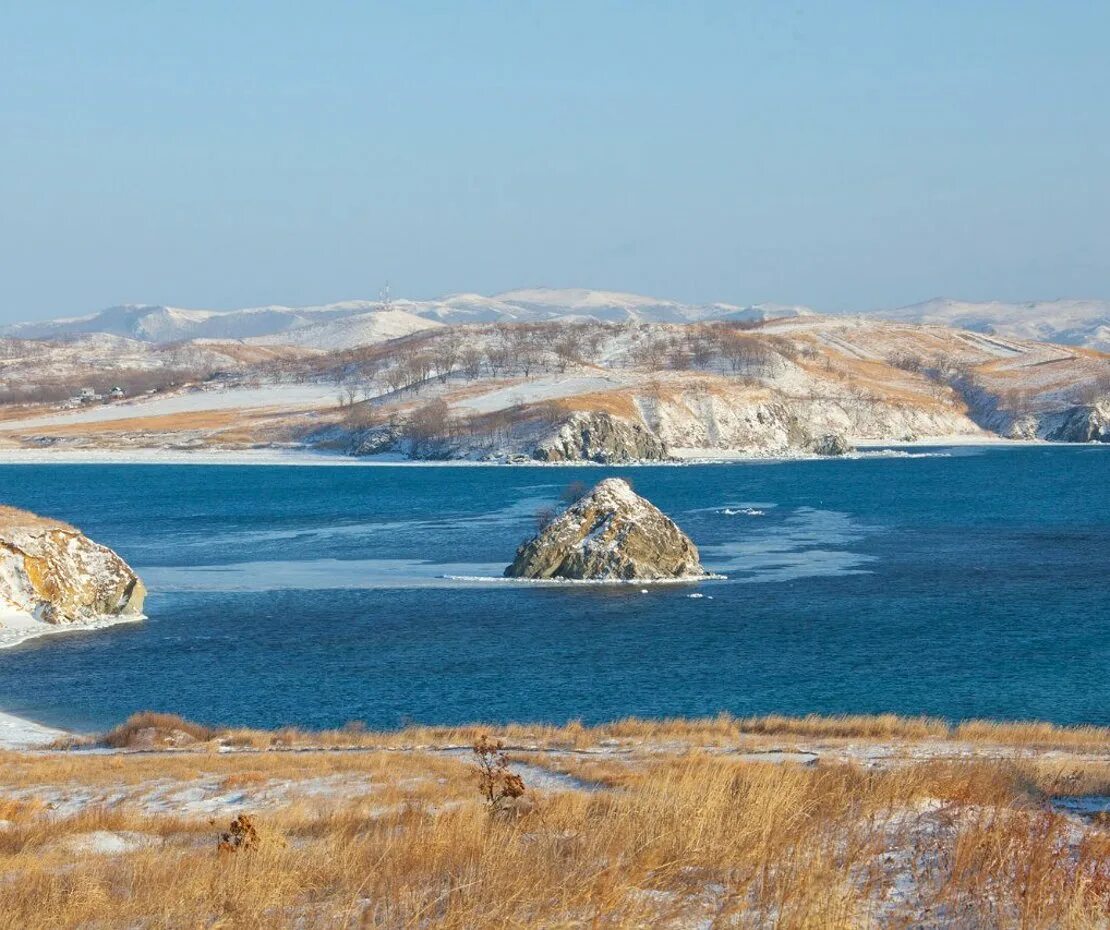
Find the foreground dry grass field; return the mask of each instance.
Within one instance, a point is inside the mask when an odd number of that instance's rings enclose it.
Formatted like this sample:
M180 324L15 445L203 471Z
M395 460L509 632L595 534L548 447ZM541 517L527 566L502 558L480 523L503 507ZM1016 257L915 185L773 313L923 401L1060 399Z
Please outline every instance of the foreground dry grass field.
M1110 822L1104 802L1110 794L1110 739L1106 730L975 723L953 729L938 721L886 717L679 721L623 721L603 726L413 729L384 735L353 728L331 733L215 731L148 714L90 747L0 754L0 928L384 928L585 927L756 928L940 927L1091 928L1110 926ZM484 785L470 745L487 733L504 741L508 768L499 768L493 751Z

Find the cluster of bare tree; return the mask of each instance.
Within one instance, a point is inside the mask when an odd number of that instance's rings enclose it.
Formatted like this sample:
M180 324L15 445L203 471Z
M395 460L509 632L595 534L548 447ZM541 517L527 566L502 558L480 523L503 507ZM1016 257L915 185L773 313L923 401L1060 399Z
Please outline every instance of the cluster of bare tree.
M1110 363L1107 363L1107 371L1101 373L1089 382L1081 386L1077 393L1078 403L1087 404L1110 401Z
M89 388L97 395L106 395L115 387L120 387L125 396L161 391L191 383L206 381L214 377L215 372L162 368L155 369L119 370L58 377L45 377L32 382L25 379L0 381L0 404L12 404L61 403L75 397L82 389Z
M782 358L796 358L799 351L791 341L772 335L751 333L752 325L729 323L692 324L680 327L633 323L564 322L504 323L426 331L385 343L338 352L316 362L318 374L327 371L341 390L341 403L346 406L384 391L400 392L434 380L496 378L563 372L574 365L602 363L606 341L627 335L629 364L650 370L693 370L714 368L749 377L768 376Z
M513 432L524 422L552 426L566 413L554 403L518 406L485 413L466 414L457 410L453 412L442 398L436 398L405 415L375 410L368 404L360 405L348 412L348 421L363 428L390 426L396 433L398 439L409 443L415 457L431 457L441 455L447 446L479 444L486 448L497 448L508 444ZM354 411L368 410L363 419Z
M552 323L502 324L425 332L384 344L337 353L332 360L331 374L344 392L345 402L353 402L359 395L368 396L378 384L396 393L417 386L434 379L444 382L454 375L471 382L482 377L531 376L538 372L565 371L569 365L586 361L596 356L606 334L606 325L591 323Z
M693 370L720 367L739 375L757 377L769 374L781 356L791 357L796 353L790 341L770 336L756 336L733 324L712 323L686 327L680 331L647 329L629 351L633 365L653 371L668 369L677 370Z
M1 338L0 343L0 359L5 360L36 358L48 354L51 350L51 344L32 340Z

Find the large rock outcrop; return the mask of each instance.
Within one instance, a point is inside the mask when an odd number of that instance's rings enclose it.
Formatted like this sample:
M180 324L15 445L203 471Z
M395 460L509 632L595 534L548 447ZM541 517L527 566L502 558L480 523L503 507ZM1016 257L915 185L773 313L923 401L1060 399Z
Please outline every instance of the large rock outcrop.
M536 579L613 580L656 580L707 576L696 547L674 522L648 501L634 493L627 481L615 477L602 481L519 549L513 562L505 571L505 576Z
M1051 428L1047 430L1045 438L1052 441L1071 442L1110 442L1110 401L1102 403L1096 403L1074 406L1061 412L1057 417Z
M844 456L853 451L852 446L844 436L837 434L828 434L814 438L809 445L809 449L816 455L833 457Z
M537 461L556 462L592 461L600 463L617 463L667 460L670 456L663 441L643 423L617 416L604 411L586 412L579 411L571 414L552 435L542 440L531 453Z
M89 539L72 526L9 507L0 506L0 607L23 614L45 623L56 624L91 621L114 617L140 617L146 590L134 571L112 550Z

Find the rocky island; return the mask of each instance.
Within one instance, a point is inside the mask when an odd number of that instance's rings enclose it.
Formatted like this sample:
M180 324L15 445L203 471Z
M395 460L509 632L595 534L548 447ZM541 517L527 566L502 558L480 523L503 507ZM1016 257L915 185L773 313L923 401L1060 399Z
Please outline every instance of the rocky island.
M595 580L660 580L705 577L709 574L701 565L697 548L674 522L648 501L634 492L628 482L619 478L609 478L602 481L553 520L535 537L521 546L513 562L504 572L507 577L534 579Z
M109 548L94 542L70 525L15 508L0 506L0 646L10 645L62 625L90 626L141 618L146 590L137 575L121 557Z

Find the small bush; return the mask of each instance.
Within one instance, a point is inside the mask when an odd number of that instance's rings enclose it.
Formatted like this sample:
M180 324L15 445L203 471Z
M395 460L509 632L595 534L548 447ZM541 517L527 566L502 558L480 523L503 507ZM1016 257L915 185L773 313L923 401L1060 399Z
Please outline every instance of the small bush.
M587 484L580 480L576 480L569 483L563 490L561 494L561 498L564 503L568 505L572 505L585 496L588 492L589 488Z
M479 790L491 815L508 809L513 801L522 797L526 790L522 777L510 771L502 742L483 734L476 741L473 748L477 766Z
M217 849L220 854L230 854L242 851L251 851L259 845L260 839L258 831L249 815L240 813L230 824L228 830L220 832L217 841Z
M545 506L537 510L534 516L535 529L537 533L543 532L556 518L557 512L554 508Z

